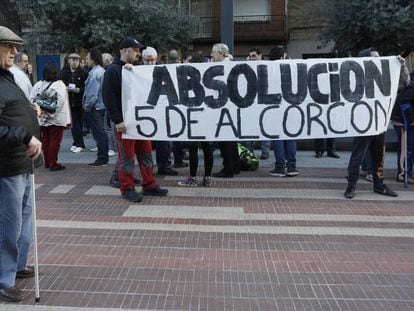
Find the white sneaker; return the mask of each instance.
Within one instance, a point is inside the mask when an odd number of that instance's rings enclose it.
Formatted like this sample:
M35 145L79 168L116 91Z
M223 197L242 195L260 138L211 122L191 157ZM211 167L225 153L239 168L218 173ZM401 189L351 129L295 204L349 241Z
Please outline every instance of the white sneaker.
M72 145L70 149L71 152L73 152L77 147Z
M108 156L111 157L116 156L114 155L118 155L116 154L118 153L113 150L109 150L108 152Z
M92 148L89 150L92 152L97 152L98 150L98 148L96 147Z
M84 151L84 148L80 147L76 147L72 152L76 153L80 153L80 152Z

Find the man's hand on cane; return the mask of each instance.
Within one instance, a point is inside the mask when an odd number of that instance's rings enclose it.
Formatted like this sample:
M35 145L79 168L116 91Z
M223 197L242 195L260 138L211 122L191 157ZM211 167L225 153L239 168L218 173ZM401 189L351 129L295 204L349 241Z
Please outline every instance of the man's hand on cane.
M40 154L42 149L42 143L34 136L33 135L30 141L27 146L26 153L27 156L32 157L32 159L36 159Z

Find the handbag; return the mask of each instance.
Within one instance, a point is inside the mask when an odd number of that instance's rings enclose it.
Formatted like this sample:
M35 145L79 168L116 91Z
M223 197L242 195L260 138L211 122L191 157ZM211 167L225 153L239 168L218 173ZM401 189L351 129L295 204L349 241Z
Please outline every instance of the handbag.
M50 87L53 82L53 81L49 83L49 85L39 94L37 94L33 101L39 106L41 110L51 114L55 113L57 108L58 102L57 94L56 93L51 96L46 95L45 93L49 87Z

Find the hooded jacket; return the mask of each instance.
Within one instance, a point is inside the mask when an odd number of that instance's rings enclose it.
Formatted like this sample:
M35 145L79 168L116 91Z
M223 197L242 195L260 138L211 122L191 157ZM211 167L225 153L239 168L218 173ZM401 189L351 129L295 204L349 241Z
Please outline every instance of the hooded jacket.
M116 124L123 122L122 105L122 67L126 64L119 59L120 58L115 58L112 64L107 67L104 75L103 86L102 90L103 100L109 116L112 121Z

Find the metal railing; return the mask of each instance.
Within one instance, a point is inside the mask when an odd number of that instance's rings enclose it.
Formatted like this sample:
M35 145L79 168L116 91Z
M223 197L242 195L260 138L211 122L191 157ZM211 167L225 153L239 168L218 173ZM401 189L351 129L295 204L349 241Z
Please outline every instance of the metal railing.
M279 40L288 38L287 37L285 24L286 20L285 16L279 15L248 15L244 16L234 16L234 36L239 39L244 38L251 38L264 39L266 38ZM194 36L195 39L205 39L218 37L220 32L220 17L199 17L198 27Z

